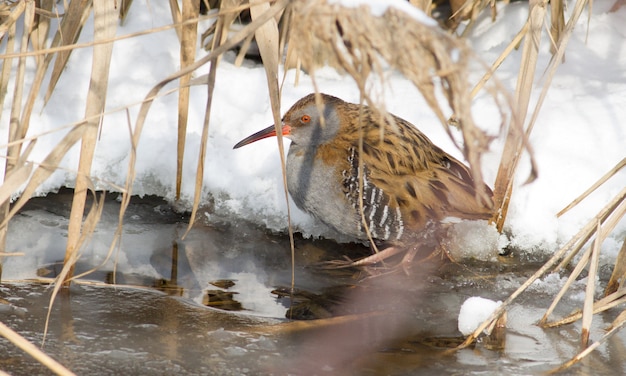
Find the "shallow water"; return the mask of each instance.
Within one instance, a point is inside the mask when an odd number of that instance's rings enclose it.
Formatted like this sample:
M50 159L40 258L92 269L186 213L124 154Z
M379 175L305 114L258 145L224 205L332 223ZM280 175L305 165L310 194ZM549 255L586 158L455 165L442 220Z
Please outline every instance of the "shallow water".
M157 198L134 199L127 214L120 250L105 262L117 221L118 202L110 194L102 220L89 246L84 249L76 271L80 273L104 262L103 266L60 295L53 305L44 350L77 374L216 375L266 374L393 375L427 374L522 375L543 373L558 366L579 352L579 323L546 330L535 325L548 306L562 278L546 278L521 296L508 312L505 341L495 346L484 340L467 349L449 352L449 347L458 342L457 319L461 303L471 295L504 301L539 265L514 257L502 258L496 262L459 265L436 263L403 273L362 280L358 270L325 271L313 266L319 261L337 259L344 253L353 257L368 252L363 247L340 245L331 242L296 239L296 294L278 298L275 289L289 291L291 272L289 242L285 235L273 235L244 222L218 221L199 224L182 240L188 219ZM0 294L0 320L39 346L42 341L51 288L32 280L57 275L63 257L71 192L66 191L33 201L10 225L8 251L26 254L5 259ZM567 370L566 374L626 374L626 333L620 333L581 363ZM52 373L6 340L0 338L0 369L15 375L48 374ZM560 317L581 306L582 283L558 307L554 317ZM592 340L599 339L616 314L611 312L594 317ZM321 318L315 321L289 320L284 317Z

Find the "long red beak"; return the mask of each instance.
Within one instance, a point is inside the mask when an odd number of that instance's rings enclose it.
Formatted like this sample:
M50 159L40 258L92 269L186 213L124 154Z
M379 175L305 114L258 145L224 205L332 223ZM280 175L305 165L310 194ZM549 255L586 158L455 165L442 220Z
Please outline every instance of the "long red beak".
M274 124L268 127L247 137L239 142L235 145L234 145L233 149L236 149L246 145L257 141L263 139L270 137L276 136L276 130ZM282 131L283 136L290 134L291 128L288 124L283 124Z

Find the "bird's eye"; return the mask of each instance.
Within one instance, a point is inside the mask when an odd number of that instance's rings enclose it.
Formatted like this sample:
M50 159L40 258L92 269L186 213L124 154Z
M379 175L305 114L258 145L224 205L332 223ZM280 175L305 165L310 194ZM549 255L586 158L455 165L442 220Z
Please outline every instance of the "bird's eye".
M303 115L300 120L301 120L302 123L309 123L311 119L312 118L308 115Z

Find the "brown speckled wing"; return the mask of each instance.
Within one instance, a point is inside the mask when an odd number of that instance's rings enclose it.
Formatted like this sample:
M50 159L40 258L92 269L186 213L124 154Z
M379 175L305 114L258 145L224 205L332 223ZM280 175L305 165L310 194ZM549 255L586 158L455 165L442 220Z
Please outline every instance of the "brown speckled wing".
M466 166L436 146L421 132L411 124L400 118L393 116L386 119L376 119L368 107L363 116L366 127L359 133L363 134L363 153L361 157L367 170L368 183L384 194L385 199L381 201L380 207L388 207L388 211L401 211L402 226L408 229L418 230L426 226L429 220L438 221L448 216L469 219L488 219L491 214L489 207L476 201L475 187L470 172ZM347 139L358 140L358 126L353 123ZM379 124L385 124L382 139ZM351 148L358 151L358 143ZM389 118L396 123L390 124Z

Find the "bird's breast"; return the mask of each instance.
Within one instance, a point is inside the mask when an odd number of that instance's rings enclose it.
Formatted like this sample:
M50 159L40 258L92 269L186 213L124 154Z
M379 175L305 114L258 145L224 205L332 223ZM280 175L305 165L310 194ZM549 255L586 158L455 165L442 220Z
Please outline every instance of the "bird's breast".
M358 233L358 220L353 208L342 193L340 180L341 172L336 164L329 164L315 155L315 150L298 148L292 145L287 156L287 180L288 190L295 204L302 210L312 215L339 233L357 239L363 238Z
M387 192L370 181L367 166L359 166L356 151L352 148L329 152L323 149L308 149L291 146L287 159L287 177L288 189L294 201L299 208L313 215L340 233L350 236L358 240L367 240L366 226L374 240L397 240L402 236L404 225L398 205L394 205ZM359 175L362 167L362 179ZM328 158L329 153L334 158Z

